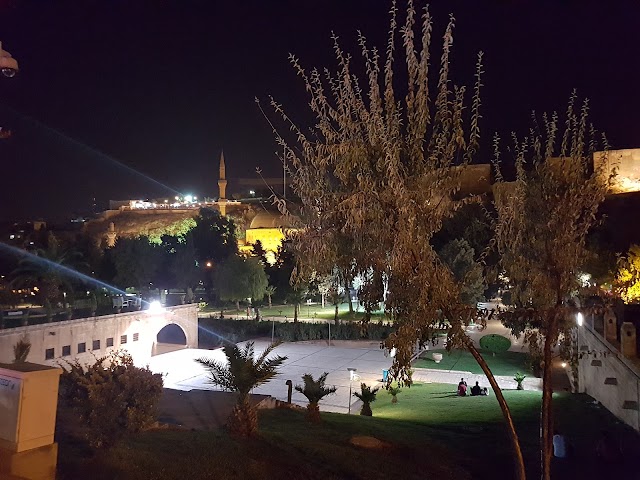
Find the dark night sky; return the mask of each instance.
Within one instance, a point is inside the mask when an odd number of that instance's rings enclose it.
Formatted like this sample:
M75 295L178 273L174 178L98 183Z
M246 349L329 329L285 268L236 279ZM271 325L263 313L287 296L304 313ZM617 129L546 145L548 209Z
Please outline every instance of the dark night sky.
M299 55L305 66L334 66L330 33L336 31L345 47L356 54L355 34L359 28L375 45L385 48L389 2L373 0L280 1L94 0L72 1L28 1L0 0L0 41L20 62L21 74L13 80L0 79L0 124L13 128L15 136L0 143L1 186L0 191L0 220L45 217L86 210L93 195L100 200L168 195L171 191L111 161L111 157L177 191L215 196L219 151L224 148L229 177L251 176L258 165L270 176L279 174L272 133L253 102L256 96L264 101L271 93L302 123L307 122L304 88L287 61L288 51ZM508 2L451 1L432 4L435 31L439 39L451 11L457 18L453 55L453 78L459 83L470 83L477 50L485 50L482 133L487 140L497 129L505 138L511 130L526 131L530 110L564 110L572 87L591 99L592 117L598 128L605 130L614 148L640 147L640 34L640 8L637 3L566 1L515 1ZM434 42L434 55L440 56L440 42Z

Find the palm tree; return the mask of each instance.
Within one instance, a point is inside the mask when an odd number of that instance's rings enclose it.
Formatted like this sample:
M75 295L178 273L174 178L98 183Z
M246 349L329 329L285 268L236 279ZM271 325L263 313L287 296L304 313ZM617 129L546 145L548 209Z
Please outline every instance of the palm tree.
M289 301L294 305L294 323L298 322L298 314L300 309L300 305L304 300L307 294L307 290L299 286L295 286L290 292L288 296Z
M80 266L78 261L80 254L74 250L63 250L54 236L50 234L48 238L48 244L46 249L38 249L32 254L27 254L20 260L17 268L11 273L12 279L10 286L15 287L26 287L33 288L37 293L36 298L40 299L46 311L47 319L51 320L53 313L53 306L60 298L63 292L72 292L69 276L73 273L72 266Z
M262 354L254 359L254 342L247 342L242 349L234 344L225 346L223 350L227 358L227 363L223 364L207 358L195 359L209 371L211 383L219 386L228 391L237 392L237 402L229 417L227 426L230 432L242 437L248 437L254 435L258 429L257 414L256 410L249 401L249 394L252 389L266 383L277 375L278 368L283 364L287 357L278 356L267 360L268 355L280 344L269 345Z
M17 343L13 346L14 358L13 363L22 363L26 362L31 349L31 344L26 337L19 339Z
M397 403L397 396L401 391L401 387L397 384L394 386L390 386L387 390L387 391L391 396L392 394L392 403Z
M265 294L266 294L268 298L268 303L270 309L272 306L272 295L274 295L276 290L276 287L272 285L268 285L266 289L265 290Z
M372 389L363 382L361 385L361 393L355 392L353 395L363 402L362 409L361 407L360 415L368 416L372 416L371 403L375 401L376 397L379 387Z
M301 393L307 398L309 402L307 406L307 418L313 423L320 423L321 421L319 406L319 401L326 396L334 393L337 389L335 386L331 387L326 387L325 384L328 372L324 372L316 381L311 374L304 374L302 378L305 386L296 385L295 390Z

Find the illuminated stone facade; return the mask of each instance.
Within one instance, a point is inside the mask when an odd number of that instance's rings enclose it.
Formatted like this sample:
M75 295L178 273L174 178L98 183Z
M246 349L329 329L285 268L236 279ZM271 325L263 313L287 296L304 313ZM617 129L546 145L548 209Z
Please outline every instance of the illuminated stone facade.
M613 150L606 152L596 152L594 155L594 166L595 170L602 169L604 175L608 175L615 170L615 175L610 193L613 194L620 194L640 191L640 149L624 149L622 150Z
M264 211L258 213L251 222L245 233L245 242L239 249L244 253L249 253L256 242L259 241L266 252L267 261L272 264L275 262L275 256L279 248L282 244L288 232L295 231L288 219L278 213Z

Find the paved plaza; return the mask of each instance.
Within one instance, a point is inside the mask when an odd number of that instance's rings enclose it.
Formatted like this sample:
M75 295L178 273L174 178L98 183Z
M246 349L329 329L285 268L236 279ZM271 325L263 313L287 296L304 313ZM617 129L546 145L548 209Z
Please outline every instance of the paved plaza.
M347 368L356 368L360 379L353 382L354 392L362 382L372 386L381 384L383 369L388 369L393 361L379 347L379 342L361 341L332 341L331 347L324 341L285 343L279 346L272 355L280 355L289 357L276 378L264 385L254 389L253 393L267 395L286 402L288 389L286 381L291 380L294 385L302 383L302 374L309 373L316 378L324 372L329 372L326 385L335 385L337 389L336 393L323 399L320 404L322 411L347 413L349 405L349 373ZM227 359L222 350L184 349L152 357L149 367L155 372L164 374L164 387L178 390L219 390L208 382L208 375L204 368L194 361L196 358L205 357L223 362ZM307 404L306 398L293 389L292 402L303 406ZM260 353L269 345L269 340L256 340L255 344L256 352ZM357 399L353 398L352 406Z

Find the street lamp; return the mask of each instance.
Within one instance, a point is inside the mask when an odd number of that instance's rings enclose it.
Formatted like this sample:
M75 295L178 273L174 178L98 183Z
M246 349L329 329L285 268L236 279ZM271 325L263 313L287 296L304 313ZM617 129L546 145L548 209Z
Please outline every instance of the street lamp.
M349 373L350 377L349 378L350 384L348 406L348 412L350 415L351 408L352 388L352 382L357 379L357 375L356 373L357 369L352 367L348 367L347 369Z

